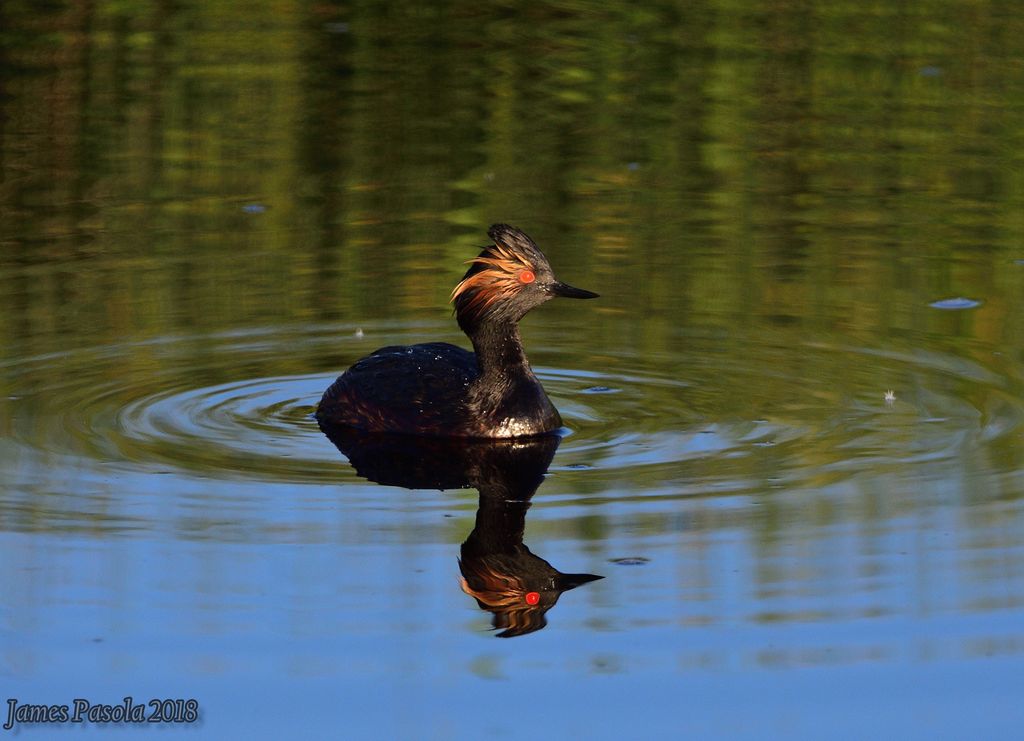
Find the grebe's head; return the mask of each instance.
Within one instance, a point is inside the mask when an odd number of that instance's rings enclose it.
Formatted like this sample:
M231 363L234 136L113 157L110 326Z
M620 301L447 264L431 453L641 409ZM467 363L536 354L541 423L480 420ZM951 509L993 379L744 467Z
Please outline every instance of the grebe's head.
M487 231L494 244L486 248L474 259L462 280L454 289L451 297L460 326L466 331L487 321L517 321L533 308L557 296L572 298L597 298L598 294L571 286L556 280L547 259L530 237L519 229L503 224L495 224Z
M501 632L496 635L502 638L524 635L544 628L547 624L545 613L555 605L563 592L605 577L587 573L569 574L560 572L543 559L535 555L520 541L521 549L511 556L503 552L469 556L464 552L459 564L461 574L460 585L463 592L476 600L480 609L492 612L492 626Z

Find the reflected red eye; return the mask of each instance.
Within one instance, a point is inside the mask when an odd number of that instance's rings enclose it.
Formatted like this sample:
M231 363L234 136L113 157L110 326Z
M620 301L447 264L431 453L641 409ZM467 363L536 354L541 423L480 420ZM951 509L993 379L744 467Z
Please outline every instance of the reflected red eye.
M525 596L525 600L527 604L531 605L537 605L540 600L540 596L538 592L528 592Z
M519 273L519 279L522 284L527 284L531 283L535 281L535 275L532 271L528 270L524 270Z

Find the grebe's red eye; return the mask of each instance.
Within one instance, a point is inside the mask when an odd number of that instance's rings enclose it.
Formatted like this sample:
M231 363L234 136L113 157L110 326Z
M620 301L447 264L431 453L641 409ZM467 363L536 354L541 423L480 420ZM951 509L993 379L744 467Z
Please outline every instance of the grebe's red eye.
M518 278L521 283L525 284L529 284L535 282L535 275L532 271L528 270L522 270L519 274Z
M538 592L528 592L525 596L525 600L527 604L532 606L538 604L540 600L540 596Z

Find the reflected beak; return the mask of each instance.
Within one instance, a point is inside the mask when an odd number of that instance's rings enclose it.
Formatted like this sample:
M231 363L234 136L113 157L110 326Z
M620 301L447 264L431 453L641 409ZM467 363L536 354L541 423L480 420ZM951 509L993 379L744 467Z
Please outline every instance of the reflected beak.
M554 295L568 298L585 299L599 298L599 294L582 289L576 288L564 283L556 282L550 286L549 291Z
M556 588L562 591L568 591L584 584L604 578L603 576L583 573L572 573L568 574L559 574L556 579Z

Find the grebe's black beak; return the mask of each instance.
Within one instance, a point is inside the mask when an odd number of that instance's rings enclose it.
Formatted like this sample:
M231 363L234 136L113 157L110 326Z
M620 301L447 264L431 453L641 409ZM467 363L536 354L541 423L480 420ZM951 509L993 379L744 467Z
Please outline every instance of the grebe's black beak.
M555 282L550 286L549 290L553 295L563 297L581 299L590 299L599 297L599 294L589 291L571 286L561 282Z

